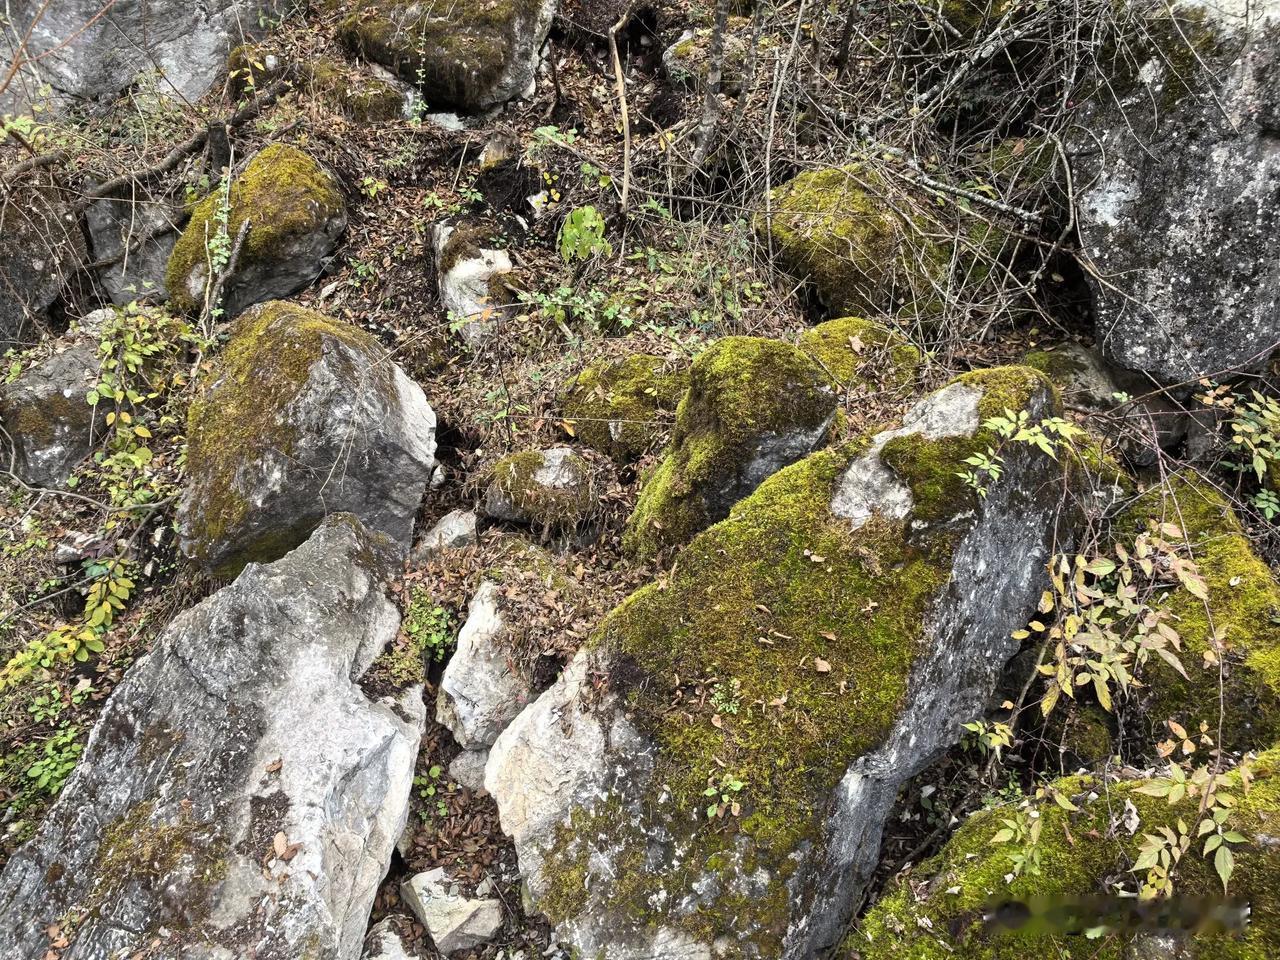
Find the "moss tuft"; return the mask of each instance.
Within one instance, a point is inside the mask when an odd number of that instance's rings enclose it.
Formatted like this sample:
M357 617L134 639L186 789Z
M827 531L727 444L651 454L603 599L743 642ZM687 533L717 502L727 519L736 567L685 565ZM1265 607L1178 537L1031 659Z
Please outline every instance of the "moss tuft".
M593 499L590 466L580 457L569 452L554 468L555 476L549 480L544 474L548 469L547 452L532 450L509 455L501 460L493 467L486 507L492 514L504 519L513 519L547 529L573 529L584 520L591 508ZM502 506L495 510L495 504L500 502Z
M290 257L290 242L312 233L343 212L345 204L336 180L310 156L289 145L273 144L260 151L233 182L228 193L230 208L227 226L228 241L233 243L246 219L252 221L240 257L240 265L280 262ZM209 240L217 235L218 192L213 193L196 204L191 219L176 244L167 265L165 283L175 310L191 313L201 307L204 288L208 279Z
M813 360L791 344L754 337L729 337L716 342L693 363L688 391L677 407L674 437L665 458L645 483L623 540L632 556L651 557L669 546L687 541L695 533L725 516L734 502L751 492L768 473L796 460L825 440L837 406L825 373ZM779 453L780 440L798 435L809 439L808 448L791 442Z
M689 378L687 371L668 372L662 358L646 354L636 354L618 362L601 362L589 365L570 382L562 396L562 408L565 419L572 422L574 434L584 443L622 463L636 460L650 448L660 429L661 414L673 411L687 387Z

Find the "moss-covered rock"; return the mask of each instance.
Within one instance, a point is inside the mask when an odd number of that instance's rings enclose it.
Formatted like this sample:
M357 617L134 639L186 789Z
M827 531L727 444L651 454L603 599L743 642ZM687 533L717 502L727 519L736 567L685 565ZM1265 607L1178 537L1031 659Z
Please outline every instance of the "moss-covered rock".
M1001 19L1014 5L1015 0L942 0L940 12L947 22L964 36L969 37L976 35L983 26L988 24L993 25Z
M663 358L647 354L636 354L618 362L602 361L589 365L568 383L562 395L562 411L575 436L587 445L608 455L621 464L635 460L646 452L660 434L662 417L674 410L688 386L688 371L669 371Z
M436 260L437 287L441 301L452 322L459 324L458 333L473 348L481 346L493 337L498 329L497 317L502 308L512 302L512 294L505 284L515 267L503 246L503 231L495 221L485 218L466 218L456 223L437 223L432 228L432 239Z
M529 524L548 530L571 530L583 522L590 510L594 499L591 468L586 461L566 446L541 451L533 450L516 453L502 459L494 466L484 500L484 512L491 517L512 522Z
M711 63L712 27L703 27L686 31L662 54L663 67L669 79L674 83L687 87L700 89L707 77ZM752 23L747 17L729 17L723 37L723 58L721 68L721 90L732 97L738 95L746 78L752 51ZM758 38L757 56L775 47L778 43L774 36L765 34Z
M1038 841L1039 871L1015 874L1011 855L1024 849L1021 844L991 842L1015 810L1000 807L969 818L939 855L894 884L864 918L838 955L844 960L1018 960L1029 957L1089 957L1098 960L1125 960L1141 956L1184 957L1188 960L1257 960L1280 955L1280 854L1271 839L1280 829L1280 751L1270 750L1253 763L1253 783L1247 793L1239 789L1239 774L1229 774L1228 789L1239 799L1233 824L1247 839L1233 849L1236 865L1229 888L1233 899L1251 906L1251 921L1241 937L1228 936L1211 926L1193 937L1186 905L1222 897L1222 887L1198 840L1181 859L1174 881L1177 913L1160 924L1168 948L1149 954L1137 950L1142 936L1125 927L1137 903L1117 898L1116 885L1134 894L1144 873L1131 872L1146 834L1157 834L1163 825L1176 830L1179 818L1193 830L1198 821L1196 799L1185 799L1176 806L1140 792L1150 781L1074 777L1055 782L1050 790L1080 809L1069 812L1052 799L1033 801L1025 815L1034 814L1042 823ZM1023 904L1025 909L1002 909L999 916L1018 917L1028 908L1042 912L1055 905L1057 919L1071 922L1054 928L1034 924L1007 934L986 927L985 918L998 905ZM1163 906L1159 900L1144 905L1152 920ZM1134 830L1125 825L1133 814L1139 821Z
M799 347L819 364L837 387L846 390L865 384L870 380L880 387L901 387L910 384L915 378L923 361L920 351L897 332L882 324L857 317L845 317L827 321L804 332L799 339Z
M338 59L326 57L300 63L284 58L260 44L243 44L233 49L228 59L229 83L233 96L242 98L278 80L289 80L297 87L351 119L360 122L375 122L397 119L404 114L409 87L355 68Z
M785 267L812 280L819 296L832 313L872 315L903 311L926 318L935 315L943 305L942 291L961 296L987 279L991 264L1011 241L1007 230L956 210L953 223L936 222L933 208L869 164L856 164L804 173L773 191L771 218L759 217L757 228L767 234ZM957 244L939 237L958 236Z
M500 3L471 0L443 5L424 4L415 0L358 0L352 13L339 24L339 36L351 50L397 73L403 80L417 85L432 108L488 109L522 94L534 81L537 54L548 34L555 6L545 0L504 0Z
M979 714L1004 661L1017 647L1008 635L1038 599L1057 506L1042 491L1060 479L1061 465L1026 445L1009 453L1009 468L985 499L959 483L945 511L935 500L969 455L995 441L981 421L1007 408L1051 415L1054 401L1046 380L1024 367L969 374L915 407L900 429L812 455L778 472L676 556L671 573L634 594L613 612L566 675L501 735L491 754L486 777L536 902L584 957L712 956L745 957L806 956L834 939L874 865L882 825L901 781L959 735L959 722ZM911 440L918 450L906 473L881 458L893 440Z
M1207 587L1208 599L1202 602L1185 589L1171 589L1161 606L1172 614L1172 625L1181 636L1181 661L1188 676L1184 677L1154 657L1142 677L1147 686L1139 693L1156 740L1165 736L1164 721L1171 718L1194 730L1203 719L1216 731L1220 707L1222 712L1222 746L1237 751L1273 741L1280 733L1280 590L1265 563L1256 556L1231 506L1209 483L1181 474L1140 497L1118 521L1120 542L1146 530L1148 520L1172 523L1181 530ZM1220 663L1205 660L1216 634L1224 648Z
M750 493L767 477L819 447L828 437L837 405L826 374L806 353L784 342L752 337L729 337L716 342L692 364L689 389L678 406L672 443L662 462L646 480L625 534L624 545L633 556L652 557L664 548L687 541L695 533L727 515L733 503Z
M191 405L188 427L188 489L179 510L185 551L220 576L234 575L247 561L272 561L302 542L327 514L352 511L370 528L387 534L407 547L415 515L434 464L434 415L420 388L404 375L373 337L352 326L285 302L270 302L249 310L236 322L209 389Z
M223 231L219 213L223 198L219 190L199 202L172 253L164 279L174 309L191 313L203 308L212 283L211 264L219 257L228 258L245 222L249 224L238 258L222 289L222 309L232 318L252 304L291 294L315 280L346 226L345 202L335 177L300 149L275 143L258 152L232 182L225 198L228 208Z

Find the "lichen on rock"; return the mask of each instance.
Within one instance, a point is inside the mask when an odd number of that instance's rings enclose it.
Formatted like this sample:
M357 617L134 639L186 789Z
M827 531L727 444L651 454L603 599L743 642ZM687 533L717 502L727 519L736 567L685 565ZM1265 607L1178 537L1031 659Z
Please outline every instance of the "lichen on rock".
M575 436L585 444L608 455L621 464L636 460L648 450L660 433L662 416L674 411L689 382L687 370L670 371L662 358L649 354L634 354L620 361L601 361L588 365L569 382L562 394L562 411Z
M698 531L727 515L732 505L755 489L765 478L821 446L828 438L836 413L836 400L825 371L800 349L780 341L751 337L730 337L719 340L693 362L689 388L677 409L674 436L664 459L645 481L639 500L628 523L624 543L631 555L650 558L666 547L685 542Z
M220 234L219 208L224 199L219 190L199 201L168 262L165 281L174 309L190 313L202 309L210 283L211 243L222 243L228 256L246 221L249 225L238 259L224 284L222 308L232 318L254 303L290 295L315 280L346 226L345 201L335 177L300 149L282 144L273 144L258 152L231 183L224 200L229 204L223 241L214 241Z
M434 466L435 417L420 388L403 373L374 338L359 329L290 303L270 302L247 311L237 320L209 387L190 407L188 431L188 488L179 509L184 549L208 568L224 576L234 574L247 560L273 560L301 542L327 513L349 511L407 548L416 512Z
M961 485L947 511L917 509L937 482L921 465L954 475L965 457L994 440L981 421L1010 407L1049 416L1055 403L1046 380L1024 367L971 373L919 404L899 429L809 456L777 473L677 555L672 572L634 594L613 612L561 680L504 730L491 752L485 776L538 906L582 955L711 957L798 957L830 944L875 864L880 831L899 785L959 735L959 722L979 713L1005 660L1017 647L1008 634L1035 605L1050 545L1056 501L1042 489L1059 481L1061 465L1029 447L1010 452L1010 468L985 500ZM879 458L890 439L911 436L941 452L916 458L922 472L902 475ZM696 689L715 680L737 690L740 710L720 710Z

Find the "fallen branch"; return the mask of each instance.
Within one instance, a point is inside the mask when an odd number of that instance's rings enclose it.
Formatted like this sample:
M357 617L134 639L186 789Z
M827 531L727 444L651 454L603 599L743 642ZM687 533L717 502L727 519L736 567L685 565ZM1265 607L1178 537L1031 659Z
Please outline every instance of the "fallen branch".
M621 213L624 219L627 213L631 174L631 134L624 76L617 43L617 34L631 17L633 4L628 4L619 19L609 30L609 44L614 70L624 135L623 176L620 201Z

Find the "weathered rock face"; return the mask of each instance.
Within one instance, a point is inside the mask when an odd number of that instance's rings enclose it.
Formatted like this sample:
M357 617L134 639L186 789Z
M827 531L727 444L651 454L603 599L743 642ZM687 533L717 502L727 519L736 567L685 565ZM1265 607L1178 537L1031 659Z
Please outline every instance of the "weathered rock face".
M185 550L219 575L233 575L247 560L274 560L307 537L325 515L340 512L353 512L370 528L388 534L406 550L411 542L413 520L434 467L435 417L420 387L406 376L372 337L353 327L288 303L274 302L256 307L238 319L210 388L190 409L188 432L188 489L178 510Z
M437 706L437 720L450 729L459 745L465 750L481 750L491 746L501 732L529 702L532 692L531 678L514 664L510 653L503 645L505 626L500 607L500 587L486 579L470 602L467 620L459 632L456 649L442 675Z
M92 203L85 212L95 261L119 258L118 263L99 269L98 276L112 302L122 307L133 301L163 301L169 298L164 286L166 267L178 237L177 212L167 204L140 198L136 200L107 199Z
M483 507L486 516L515 523L529 524L548 529L572 530L584 520L593 503L592 471L586 461L569 447L555 447L547 450L525 451L508 456L494 466L492 479L486 490Z
M459 334L469 346L479 347L492 338L498 327L496 313L511 299L503 284L503 276L512 272L513 265L506 251L495 247L494 240L500 230L488 220L472 220L456 224L438 224L433 227L433 245L436 256L437 282L439 296L447 314L460 323Z
M0 421L12 444L12 452L5 443L3 469L11 468L25 482L35 486L60 487L92 449L96 427L100 429L104 420L86 400L86 395L99 379L99 361L96 343L80 340L24 371L12 384L0 384Z
M6 203L0 204L0 354L12 347L28 346L39 340L47 319L47 310L56 300L69 278L86 256L84 240L72 211L49 189L27 188L14 191Z
M145 74L159 73L155 86L160 94L194 102L221 76L228 50L246 34L259 31L262 20L277 17L294 5L290 0L211 0L197 5L183 0L118 0L105 9L101 0L19 0L7 12L15 36L23 36L34 21L27 59L40 58L21 72L6 100L0 98L0 109L24 109L45 99L38 90L42 82L51 85L54 100L110 100Z
M761 338L729 337L716 342L692 365L689 390L678 406L672 444L661 464L645 482L635 510L628 523L624 543L631 554L648 558L667 546L686 542L697 531L728 515L730 508L776 471L810 453L827 439L836 413L836 400L828 376L814 359L790 344Z
M238 259L222 290L222 307L227 317L235 317L249 305L293 294L317 279L346 226L346 204L334 176L305 153L291 146L272 144L255 155L227 190L226 254L230 254L244 224L250 224ZM210 241L219 235L218 214L221 195L217 191L198 203L167 264L165 284L175 309L192 313L203 307L210 278Z
M1280 263L1274 255L1274 238L1280 231L1280 153L1275 147L1280 124L1280 74L1276 62L1280 41L1280 1L1253 2L1250 23L1244 21L1245 4L1178 3L1172 16L1164 3L1152 4L1146 27L1152 41L1124 57L1147 56L1128 75L1110 83L1082 111L1075 129L1089 132L1074 145L1075 180L1080 186L1078 220L1084 249L1106 283L1095 285L1097 338L1108 355L1122 366L1148 372L1166 383L1259 367L1280 337Z
M688 386L688 374L686 370L670 371L661 357L647 354L635 354L621 361L593 363L581 371L567 386L561 398L564 418L572 423L574 433L582 442L621 463L637 459L645 453L661 433L663 417L669 419Z
M1009 636L1036 606L1054 533L1062 465L1025 443L1005 446L1005 473L982 498L956 476L967 457L999 442L982 421L1007 409L1028 411L1033 422L1054 413L1053 391L1041 375L1027 368L1000 368L965 375L915 406L901 428L807 458L778 473L677 555L672 574L625 600L556 683L506 729L492 747L485 777L536 904L584 957L812 957L835 942L876 861L881 831L899 786L957 740L961 722L980 714L1015 643ZM696 694L691 677L719 678L709 697Z
M1239 798L1232 822L1249 839L1235 848L1230 902L1250 905L1239 913L1240 936L1186 931L1169 924L1158 936L1166 945L1152 950L1155 933L1137 934L1122 920L1123 906L1112 890L1122 884L1133 896L1146 871L1131 871L1146 835L1198 821L1197 798L1188 795L1175 805L1143 793L1151 779L1084 776L1055 780L1050 789L1078 809L1067 810L1047 796L1028 805L1043 822L1036 848L1040 857L1040 871L1013 876L1012 855L1023 848L1019 843L993 843L1008 808L978 812L961 826L939 855L890 886L835 955L842 960L893 960L904 957L955 957L971 960L1058 955L1077 946L1091 955L1168 960L1214 957L1270 957L1280 952L1280 852L1273 840L1280 811L1280 750L1264 751L1253 765L1253 785L1242 793L1238 772L1231 772L1222 788ZM1075 902L1077 935L1064 937L1061 929L1026 929L1003 937L983 921L993 904L1059 902L1064 920ZM1210 857L1201 856L1202 842L1195 842L1179 863L1174 884L1177 898L1220 900L1223 891ZM1113 929L1085 937L1083 930L1109 926ZM1224 919L1232 912L1225 908L1217 915Z
M331 517L302 547L272 565L251 567L234 583L174 620L149 654L133 666L107 702L77 769L33 839L12 857L0 878L0 953L7 957L41 957L49 942L44 928L58 920L73 941L60 955L68 960L135 954L163 937L165 955L195 958L258 957L265 960L358 958L374 896L406 817L415 757L424 722L420 688L411 688L397 701L369 701L357 681L397 630L398 615L383 590L395 562L385 538L368 533L351 516Z
M465 3L437 5L410 0L360 0L351 15L339 25L339 36L355 52L394 71L407 82L417 84L432 107L449 107L469 111L494 107L526 92L533 86L539 50L546 39L556 7L555 0L509 0L498 4Z
M444 550L460 548L475 543L477 536L477 517L474 511L462 510L452 510L433 526L423 537L415 548L413 556L414 561L420 563L427 561Z

